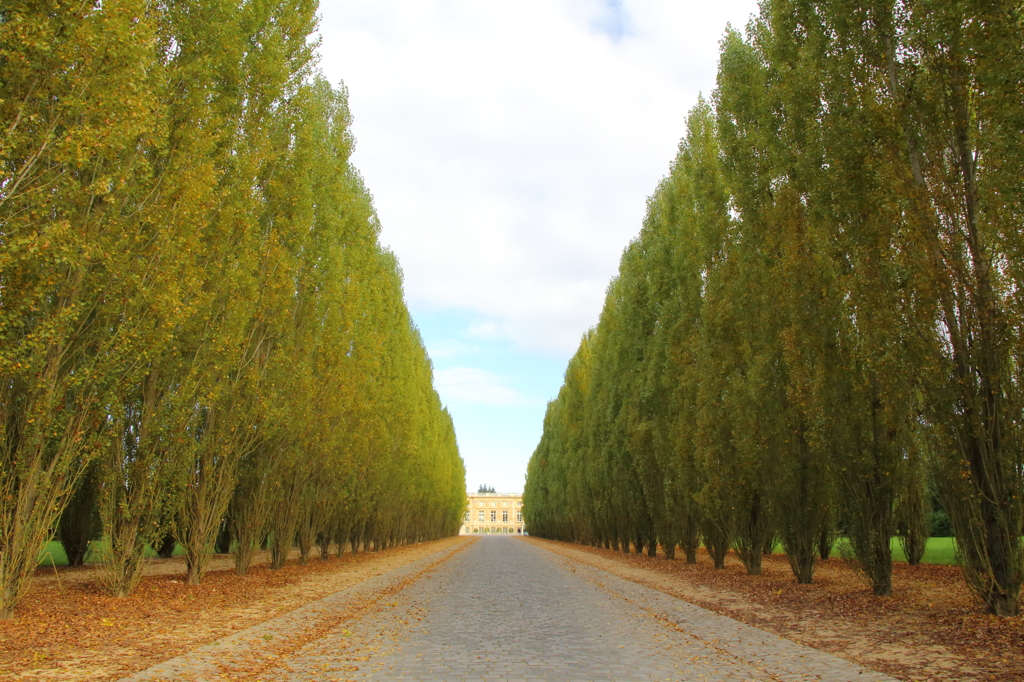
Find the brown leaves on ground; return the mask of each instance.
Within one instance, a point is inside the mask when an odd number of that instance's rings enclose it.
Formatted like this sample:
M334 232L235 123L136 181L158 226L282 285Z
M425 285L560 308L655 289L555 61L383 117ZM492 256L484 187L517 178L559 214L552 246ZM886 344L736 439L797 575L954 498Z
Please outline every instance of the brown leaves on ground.
M201 586L184 585L184 564L178 559L153 561L135 592L121 600L103 592L94 567L61 570L57 579L52 568L41 570L12 620L0 621L0 679L62 680L115 680L286 612L458 542L458 537L374 553L349 554L324 561L313 559L303 566L292 560L281 570L271 570L264 565L253 567L247 576L239 577L230 568L230 557L219 557L219 569L207 573Z
M765 556L762 576L748 576L740 561L730 554L724 570L715 570L707 553L700 552L697 565L687 565L684 558L669 560L530 538L546 548L719 613L904 680L974 680L1016 682L1024 678L1024 620L984 615L968 593L959 566L894 564L894 596L878 598L846 562L836 558L819 564L812 585L797 585L784 555Z
M1024 620L983 615L966 590L959 567L895 565L893 597L878 598L841 559L820 563L813 585L796 585L784 556L765 557L763 576L747 576L739 561L730 556L725 570L715 571L706 553L699 554L697 565L687 565L683 559L670 560L532 539L546 548L728 616L906 680L986 680L1006 682L1024 679ZM61 570L59 583L50 568L40 572L13 620L0 621L0 679L101 680L117 679L283 613L459 541L455 539L298 565L294 561L278 572L258 565L245 578L233 575L228 557L218 557L219 570L208 573L201 586L184 585L181 560L154 561L133 596L119 600L101 592L94 568Z

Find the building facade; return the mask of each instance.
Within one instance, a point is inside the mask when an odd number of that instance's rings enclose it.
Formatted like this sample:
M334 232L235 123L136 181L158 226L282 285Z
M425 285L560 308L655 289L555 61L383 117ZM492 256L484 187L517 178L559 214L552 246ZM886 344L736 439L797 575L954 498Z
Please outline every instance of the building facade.
M526 530L523 521L522 494L496 493L468 493L468 502L460 535L490 534L523 535Z

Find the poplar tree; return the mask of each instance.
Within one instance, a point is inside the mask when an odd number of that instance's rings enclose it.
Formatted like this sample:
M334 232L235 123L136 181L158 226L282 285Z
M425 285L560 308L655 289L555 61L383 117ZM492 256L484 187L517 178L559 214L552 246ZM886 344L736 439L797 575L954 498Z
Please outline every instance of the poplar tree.
M564 419L567 390L549 407L544 436L528 475L526 496L555 511L568 499L567 489L551 479L587 460L589 493L608 511L587 511L577 524L599 523L632 541L654 534L673 543L677 489L697 504L705 543L719 567L731 542L751 573L777 533L799 582L811 580L816 555L827 556L836 523L844 529L853 560L880 596L891 593L891 537L898 532L912 564L923 550L925 479L933 475L956 532L958 551L969 586L987 611L1001 615L1017 614L1022 570L1022 469L1018 428L1020 343L1019 278L1021 205L1021 84L1024 80L1019 9L1010 3L868 3L770 0L742 36L731 29L724 38L713 108L692 113L679 159L652 197L640 236L628 247L597 327L587 338L591 381L580 419ZM559 429L571 422L583 424L582 448L565 447ZM536 520L535 532L557 532L551 511ZM702 129L707 137L710 156L693 155ZM712 259L693 258L703 244L713 244ZM722 188L718 193L701 193L710 178ZM715 159L715 163L688 165L693 158ZM695 220L679 220L689 205Z
M0 79L2 83L0 164L0 402L0 617L10 617L43 546L83 472L103 444L107 405L115 402L121 385L138 371L137 359L145 345L170 332L161 321L172 317L177 303L174 288L161 289L162 282L175 280L176 262L162 257L176 242L174 209L149 152L160 143L161 113L157 23L146 3L113 1L101 9L91 4L53 2L8 4L0 27ZM159 219L170 207L172 219Z
M884 88L889 109L901 135L886 138L889 169L905 213L901 246L913 241L920 295L934 306L939 334L931 337L927 416L936 427L938 470L968 584L990 614L1017 615L1024 567L1020 538L1022 530L1022 455L1018 419L1021 404L1018 367L1021 347L1020 306L1012 292L1019 287L1022 179L1013 169L1024 157L1020 135L1023 75L1019 9L1011 3L942 3L871 6L872 34L882 48L875 82Z
M126 595L140 577L146 545L167 545L170 528L185 549L189 583L200 582L217 534L225 525L236 541L236 571L244 573L282 501L293 503L303 559L316 538L330 546L329 527L383 546L456 533L464 506L464 472L450 419L433 389L429 359L405 307L397 261L378 244L379 227L368 192L349 160L352 142L345 90L333 88L314 72L315 2L301 0L186 2L161 6L120 1L72 5L55 0L37 6L18 2L0 11L0 320L0 616L8 618L72 493L97 493L104 529L106 586L115 594ZM278 537L278 554L288 555L295 533Z

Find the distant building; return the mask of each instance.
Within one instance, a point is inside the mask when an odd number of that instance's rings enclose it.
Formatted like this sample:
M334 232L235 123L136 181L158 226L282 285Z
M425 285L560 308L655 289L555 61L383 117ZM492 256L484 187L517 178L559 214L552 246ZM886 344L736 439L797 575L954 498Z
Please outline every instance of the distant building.
M468 493L468 504L463 520L460 535L485 534L497 534L520 535L524 533L522 494L500 493Z

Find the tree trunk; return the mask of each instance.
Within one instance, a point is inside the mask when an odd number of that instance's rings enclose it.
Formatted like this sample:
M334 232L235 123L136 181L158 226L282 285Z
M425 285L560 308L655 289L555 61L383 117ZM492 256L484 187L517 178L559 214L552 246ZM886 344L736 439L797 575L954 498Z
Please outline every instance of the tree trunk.
M762 571L762 564L763 548L772 535L764 505L760 494L755 492L750 496L747 506L747 513L743 515L738 523L738 530L734 545L737 553L746 568L748 575L760 575Z
M709 523L705 530L704 543L713 561L715 569L725 569L725 560L730 544L730 540L727 534L720 529L714 524Z
M59 537L70 566L81 566L90 546L91 541L98 538L102 528L99 516L99 484L97 466L94 462L87 471L60 518L59 527Z

